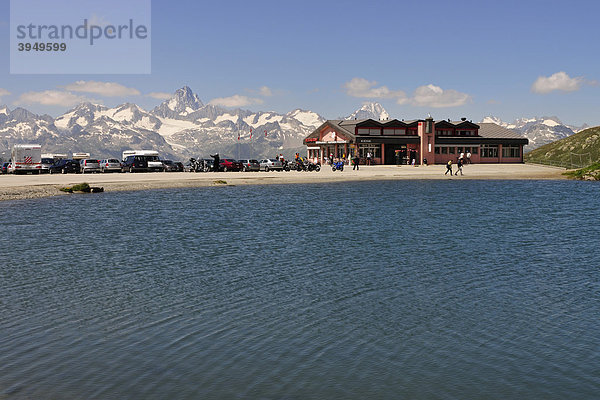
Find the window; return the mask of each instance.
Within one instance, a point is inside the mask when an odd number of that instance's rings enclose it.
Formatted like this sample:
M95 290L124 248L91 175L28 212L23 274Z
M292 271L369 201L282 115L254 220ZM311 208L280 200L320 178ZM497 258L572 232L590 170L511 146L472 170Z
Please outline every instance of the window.
M377 128L358 128L357 133L359 135L380 135L381 133L381 129Z
M446 147L441 147L441 154L447 154L448 152L448 148Z
M435 146L434 150L434 154L440 154L440 148L439 146Z
M452 133L452 131L450 130L436 130L436 135L441 136L450 136Z
M471 150L472 154L478 154L478 147L472 147Z
M498 156L498 145L481 145L481 157L484 158L497 158Z
M448 148L449 154L455 154L455 149L454 147L450 147Z
M464 152L463 149L463 147L458 147L457 149L457 153L459 153L459 154L463 152Z
M395 128L384 128L384 135L404 135L406 134L406 130L405 129Z
M371 153L371 154L373 158L377 158L381 157L381 146L379 145L360 145L359 150L359 154L361 158L365 158L367 157L367 153Z
M518 145L504 145L502 151L502 156L508 158L519 158L520 156L520 146Z

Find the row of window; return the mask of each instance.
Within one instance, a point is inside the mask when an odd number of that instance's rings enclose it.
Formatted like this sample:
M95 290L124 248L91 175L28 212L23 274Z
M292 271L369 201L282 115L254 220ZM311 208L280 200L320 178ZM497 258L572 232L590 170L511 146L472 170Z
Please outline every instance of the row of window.
M477 136L477 132L474 130L436 130L436 135L439 136Z
M434 153L437 154L456 154L465 153L477 154L478 152L478 147L448 147L436 146L434 149Z
M457 154L470 152L473 154L478 154L478 147L456 147L436 146L434 150L434 154ZM504 145L502 148L502 158L521 158L521 147L518 145ZM499 150L499 145L481 145L480 148L481 158L498 158Z
M473 130L436 130L436 136L477 136L477 131ZM383 134L387 136L402 135L416 135L417 133L416 129L395 128L383 128ZM381 135L382 131L380 128L357 128L357 135Z
M402 135L416 135L417 133L416 129L395 128L384 128L383 131L383 135L391 136ZM380 128L357 128L357 135L381 135L382 131Z

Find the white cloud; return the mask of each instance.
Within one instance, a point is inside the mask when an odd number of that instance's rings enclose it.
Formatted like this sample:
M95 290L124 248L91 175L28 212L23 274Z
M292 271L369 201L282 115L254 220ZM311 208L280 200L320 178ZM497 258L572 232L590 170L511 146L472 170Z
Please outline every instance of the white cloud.
M348 95L353 97L370 98L397 98L399 102L401 101L405 101L406 97L406 93L400 90L394 91L385 86L375 87L378 83L375 81L368 81L367 79L355 77L351 81L347 82L343 85Z
M259 89L259 93L261 96L268 97L273 96L273 92L272 91L269 87L265 86L263 86Z
M1 88L0 89L0 99L2 96L6 96L11 94L8 90Z
M40 92L27 92L20 95L18 99L13 103L17 105L27 104L26 105L38 104L50 106L57 106L70 107L87 101L98 102L87 98L86 97L67 92L52 90L48 90Z
M131 96L140 95L140 92L134 88L129 88L120 84L113 82L83 81L77 81L77 82L64 86L63 88L70 91L79 92L92 93L108 97L112 97Z
M210 101L209 104L220 106L229 107L241 107L250 105L255 104L262 104L264 100L257 98L253 98L241 95L234 95L234 96L222 98L216 98Z
M152 92L150 93L145 96L150 97L160 100L165 100L170 99L173 95L172 93L162 92Z
M547 77L539 76L530 89L535 93L542 94L546 94L557 90L567 92L578 91L585 80L581 77L570 78L565 72L561 71Z
M428 85L420 86L415 91L411 101L415 106L424 106L437 108L462 106L471 100L471 96L465 93L462 93L455 90L444 90L440 87L430 84Z

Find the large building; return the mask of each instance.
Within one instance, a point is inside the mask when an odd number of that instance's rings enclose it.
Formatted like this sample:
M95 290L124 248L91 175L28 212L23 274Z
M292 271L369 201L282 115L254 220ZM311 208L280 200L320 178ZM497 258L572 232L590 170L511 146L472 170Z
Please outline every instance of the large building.
M471 163L523 163L523 147L529 140L515 132L492 123L484 123L476 124L463 118L460 122L447 120L435 121L430 117L425 119L408 121L392 119L378 121L373 119L357 120L328 120L304 139L309 158L322 162L332 155L336 158L352 158L357 151L363 164L370 154L373 164L410 164L414 158L416 164L444 164L449 160L455 161L461 153L471 153Z

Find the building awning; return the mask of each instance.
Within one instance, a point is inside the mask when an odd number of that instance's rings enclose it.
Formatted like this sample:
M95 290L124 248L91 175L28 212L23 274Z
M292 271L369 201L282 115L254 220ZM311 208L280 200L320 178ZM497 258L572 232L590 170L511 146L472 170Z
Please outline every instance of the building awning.
M319 150L322 148L315 146L309 146L308 145L307 150Z

